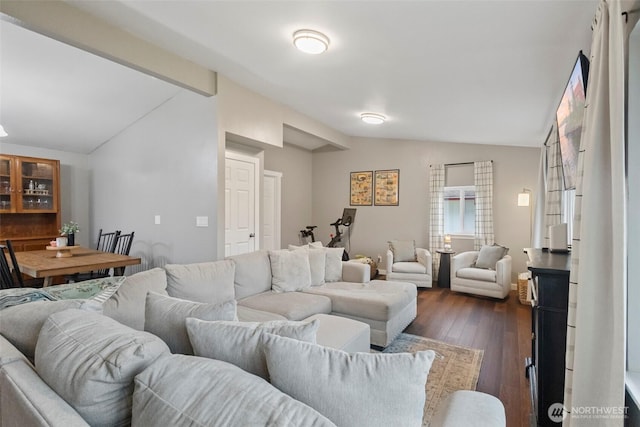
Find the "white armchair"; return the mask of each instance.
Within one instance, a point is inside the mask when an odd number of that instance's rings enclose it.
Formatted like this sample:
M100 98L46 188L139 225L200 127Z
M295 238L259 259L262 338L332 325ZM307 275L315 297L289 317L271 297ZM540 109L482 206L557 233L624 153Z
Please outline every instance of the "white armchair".
M451 282L450 286L452 291L462 292L503 299L508 295L511 289L511 270L512 260L509 255L504 255L495 265L495 269L476 268L475 263L478 258L479 251L471 251L458 254L452 258L451 273Z
M387 250L386 259L386 274L387 280L394 281L402 281L414 283L417 287L432 287L432 256L427 249L419 248L415 248L417 261L410 261L394 262L394 254L391 249Z

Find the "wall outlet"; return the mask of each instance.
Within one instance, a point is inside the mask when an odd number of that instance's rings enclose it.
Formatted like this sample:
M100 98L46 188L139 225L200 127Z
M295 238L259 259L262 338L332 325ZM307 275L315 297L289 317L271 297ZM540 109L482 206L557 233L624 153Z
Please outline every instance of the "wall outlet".
M161 216L159 215L155 215L154 218L154 224L156 225L160 225L161 223Z
M196 227L208 227L208 216L197 216L196 219Z

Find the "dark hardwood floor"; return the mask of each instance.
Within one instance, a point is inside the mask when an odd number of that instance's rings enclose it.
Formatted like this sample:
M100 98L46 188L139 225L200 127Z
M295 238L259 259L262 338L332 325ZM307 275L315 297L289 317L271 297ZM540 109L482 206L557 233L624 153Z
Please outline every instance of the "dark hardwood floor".
M524 358L531 355L531 307L520 304L516 290L512 291L509 297L503 301L463 294L440 288L424 289L419 288L417 317L404 332L458 345L485 350L478 383L477 390L493 395L499 398L505 406L507 427L528 427L530 406L529 383L524 374Z

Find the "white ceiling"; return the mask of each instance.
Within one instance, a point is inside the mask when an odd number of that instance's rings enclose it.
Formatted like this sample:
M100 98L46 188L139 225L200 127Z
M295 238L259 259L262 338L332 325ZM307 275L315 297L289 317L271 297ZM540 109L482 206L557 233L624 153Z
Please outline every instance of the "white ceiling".
M69 2L124 29L216 71L272 99L277 100L350 136L530 146L540 146L545 138L579 49L589 51L591 35L590 25L596 9L597 0L549 1L492 0L450 1L101 1L73 0ZM56 56L53 62L64 69L59 71L28 63L22 65L44 74L49 86L60 86L68 80L79 87L61 90L53 100L43 100L58 123L57 131L82 132L94 127L107 129L107 121L135 104L150 110L180 90L169 85L156 96L147 76L129 87L111 70L106 81L97 81L95 68L85 73L80 56ZM23 45L5 53L5 24L2 28L2 124L9 123L16 98L5 99L6 80L27 91L34 86L20 76L8 74L6 63L25 50ZM331 40L329 51L322 55L304 55L293 48L291 34L302 27L323 31ZM357 116L365 110L385 114L389 120L381 126L364 125ZM44 133L47 115L30 121L30 127L38 122ZM114 134L112 127L97 138L102 143ZM31 109L20 109L20 118L33 117ZM102 94L93 94L104 83L107 88ZM90 151L97 144L91 141L83 151ZM72 138L61 134L59 144ZM71 152L82 149L62 145ZM66 115L75 119L66 123ZM146 90L138 94L139 85Z

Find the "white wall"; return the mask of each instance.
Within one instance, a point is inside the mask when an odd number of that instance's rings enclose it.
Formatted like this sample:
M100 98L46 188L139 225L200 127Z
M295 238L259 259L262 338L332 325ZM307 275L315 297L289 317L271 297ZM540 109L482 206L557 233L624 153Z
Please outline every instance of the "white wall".
M267 147L264 152L264 169L282 172L282 199L281 210L282 214L281 245L285 249L289 244L300 245L299 231L312 224L312 152L289 144L284 144L283 148ZM316 239L320 240L321 235L316 235ZM326 244L327 239L323 239Z
M89 215L89 182L88 155L80 154L8 143L3 141L0 145L0 153L5 154L27 156L60 160L60 194L61 220L63 224L72 220L79 223L81 230L76 237L78 243L85 246L92 242L89 226L90 222ZM10 135L3 140L10 140Z
M428 201L428 170L430 164L451 163L490 160L494 161L494 224L496 242L508 246L513 260L513 283L516 279L516 273L526 271L526 257L521 249L529 245L529 208L517 207L517 194L525 187L533 190L535 196L540 149L501 146L354 138L349 151L315 152L313 156L313 222L319 226L318 235L323 236L333 232L328 224L341 216L344 207L349 207L349 180L351 171L390 169L400 169L399 207L375 206L358 206L351 241L351 255L363 254L375 257L379 254L384 256L387 246L386 241L393 239L414 239L419 247L428 247L429 237ZM453 241L453 249L459 251L466 249L462 243Z
M217 259L217 202L218 198L216 100L214 96L209 98L184 90L89 155L91 172L91 216L92 232L97 233L98 228L136 232L131 254L143 258L143 265L133 271L171 263L191 263ZM209 228L199 228L195 226L197 216L209 216ZM161 215L161 225L154 225L154 215Z

